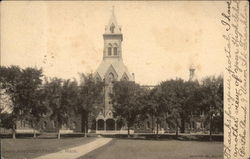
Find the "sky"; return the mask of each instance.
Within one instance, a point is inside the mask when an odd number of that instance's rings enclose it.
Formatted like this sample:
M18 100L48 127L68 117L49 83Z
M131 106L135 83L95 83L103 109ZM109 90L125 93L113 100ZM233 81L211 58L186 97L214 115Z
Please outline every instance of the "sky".
M200 2L196 1L139 1L135 2L129 1L113 1L107 2L97 1L93 2L89 1L56 1L52 2L46 1L13 1L7 2L5 1L1 3L1 66L18 65L23 68L28 67L32 67L43 68L44 75L49 77L74 78L79 78L78 73L89 73L94 72L102 60L103 50L103 39L102 35L111 15L113 5L115 8L115 13L118 23L122 27L123 39L122 48L123 60L130 72L135 74L135 81L141 84L150 85L154 85L160 82L168 79L179 78L188 79L190 66L194 65L196 69L196 76L201 79L207 76L222 74L224 69L224 46L222 36L224 29L220 22L221 14L225 9L225 5L223 1L204 1Z

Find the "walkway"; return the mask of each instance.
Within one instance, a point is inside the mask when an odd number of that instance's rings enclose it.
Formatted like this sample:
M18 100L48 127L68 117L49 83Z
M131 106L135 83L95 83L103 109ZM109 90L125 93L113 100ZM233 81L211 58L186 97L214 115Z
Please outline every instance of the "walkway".
M113 139L109 138L98 138L93 141L89 143L75 147L67 149L65 149L61 151L54 153L49 154L41 156L40 156L34 159L75 159L88 153L102 146L103 146L108 143Z

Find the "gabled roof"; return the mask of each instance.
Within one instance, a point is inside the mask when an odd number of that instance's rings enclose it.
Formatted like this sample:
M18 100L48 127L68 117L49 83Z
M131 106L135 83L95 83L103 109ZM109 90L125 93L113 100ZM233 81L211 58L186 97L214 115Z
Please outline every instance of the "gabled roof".
M95 75L95 79L98 80L102 80L102 79L98 72L96 72Z
M121 78L121 80L129 80L129 78L127 74L126 73L125 71Z
M104 121L104 117L105 118L103 113L100 111L96 119L99 120L99 119L103 119Z
M104 77L108 77L108 76L111 72L114 76L114 79L117 79L118 77L118 75L112 64L111 64L107 70L104 76Z
M112 67L115 71L117 75L117 79L118 81L123 77L124 73L128 76L128 80L130 81L134 81L133 77L129 72L127 68L123 62L122 60L116 59L107 59L103 60L97 69L96 74L95 72L95 77L98 74L101 78L103 80L105 76L105 75L109 73L110 67Z
M113 113L110 109L109 111L107 111L105 118L108 119L113 119Z

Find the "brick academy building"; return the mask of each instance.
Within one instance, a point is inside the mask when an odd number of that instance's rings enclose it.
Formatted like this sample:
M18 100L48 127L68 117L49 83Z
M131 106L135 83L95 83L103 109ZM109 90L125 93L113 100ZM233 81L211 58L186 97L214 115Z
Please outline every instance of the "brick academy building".
M107 26L105 26L105 31L103 35L104 44L103 51L103 58L94 75L95 80L103 80L105 84L103 91L103 103L99 105L100 109L99 113L93 118L89 119L88 125L89 131L100 133L105 133L110 132L117 133L121 133L121 130L126 130L126 125L123 125L121 120L114 117L113 114L113 109L111 99L109 96L113 89L113 81L122 81L120 80L134 81L135 79L134 74L129 72L126 66L123 61L122 55L122 47L123 35L121 30L121 26L118 25L113 8L111 16ZM64 124L61 128L62 132L68 133L77 132L84 132L84 125L81 121L81 115L76 113L74 117L70 117L68 124ZM139 132L142 130L142 132L152 132L156 127L156 120L149 118L139 124L137 124L133 127ZM39 131L42 132L57 132L56 122L49 120L49 113L41 123ZM32 123L28 123L25 121L18 121L16 125L17 125L17 132L33 132ZM197 125L199 127L203 127L203 125L199 114L198 120L194 119L188 123L190 129L191 128L197 129ZM166 131L170 129L167 124L159 124L159 130ZM190 80L194 80L194 73L195 69L190 67ZM142 86L148 89L151 89L155 86Z

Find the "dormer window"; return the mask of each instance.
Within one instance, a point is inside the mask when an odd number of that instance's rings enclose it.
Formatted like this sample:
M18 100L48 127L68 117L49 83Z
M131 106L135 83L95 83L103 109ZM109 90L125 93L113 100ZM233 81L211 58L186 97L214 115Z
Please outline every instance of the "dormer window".
M110 32L113 33L114 33L115 25L112 23L110 27Z

